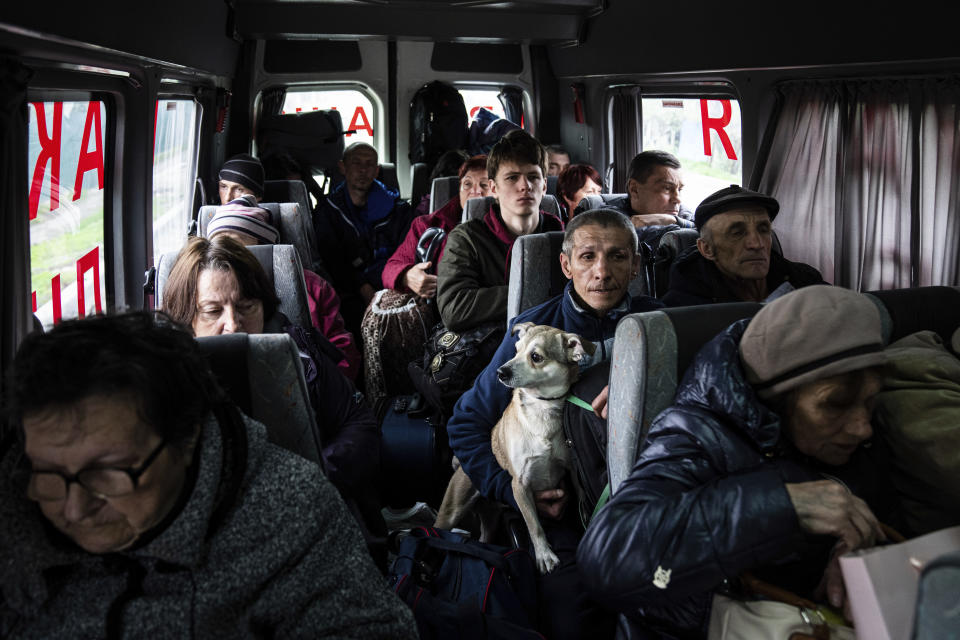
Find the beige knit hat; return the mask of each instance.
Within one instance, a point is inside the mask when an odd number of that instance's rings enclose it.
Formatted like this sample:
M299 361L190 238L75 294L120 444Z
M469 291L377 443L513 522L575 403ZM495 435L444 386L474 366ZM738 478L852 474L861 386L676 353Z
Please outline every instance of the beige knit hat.
M750 322L740 342L740 355L747 377L761 399L769 399L811 381L885 363L880 315L876 306L862 294L839 287L816 285L794 291L764 306Z

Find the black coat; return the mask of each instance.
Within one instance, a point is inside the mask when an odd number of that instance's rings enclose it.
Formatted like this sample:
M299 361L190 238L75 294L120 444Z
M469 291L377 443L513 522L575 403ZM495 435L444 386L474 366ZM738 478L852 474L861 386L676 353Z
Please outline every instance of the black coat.
M691 246L677 257L670 269L669 287L662 300L668 307L689 306L715 303L738 302L742 301L732 290L714 262L702 256L696 246ZM807 264L789 261L779 254L772 251L770 257L770 265L767 277L767 288L771 293L786 281L796 289L816 284L827 284L815 268Z
M681 382L674 405L655 418L636 466L605 509L591 523L577 553L581 576L595 599L627 615L626 626L633 637L698 638L705 634L713 594L748 569L773 583L808 596L820 580L835 538L809 535L802 531L784 483L821 480L828 474L841 479L856 494L864 498L881 520L886 513L874 499L878 494L874 451L858 450L843 467L824 467L800 454L781 438L780 418L759 400L746 380L738 355L738 344L748 320L732 325L702 349Z

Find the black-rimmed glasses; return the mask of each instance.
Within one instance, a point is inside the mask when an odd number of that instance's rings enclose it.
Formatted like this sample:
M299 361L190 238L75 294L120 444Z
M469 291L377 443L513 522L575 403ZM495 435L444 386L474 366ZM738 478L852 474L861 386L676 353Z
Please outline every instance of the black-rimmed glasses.
M140 478L165 447L167 441L163 440L149 455L138 468L90 468L81 470L75 474L69 475L56 471L32 471L27 488L27 498L36 501L59 500L67 497L70 484L77 483L92 494L100 498L117 497L131 493L136 490Z

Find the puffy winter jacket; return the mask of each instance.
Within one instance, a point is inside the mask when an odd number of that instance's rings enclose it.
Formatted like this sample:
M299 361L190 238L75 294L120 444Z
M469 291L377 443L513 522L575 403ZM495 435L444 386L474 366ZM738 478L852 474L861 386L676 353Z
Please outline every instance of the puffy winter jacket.
M671 267L668 290L661 300L670 307L742 301L729 286L715 263L702 256L696 246L692 246L678 256ZM775 252L771 252L767 283L768 291L772 292L785 282L789 282L795 289L816 284L827 284L815 268L804 263L792 262Z
M680 383L674 405L656 417L635 467L604 510L592 521L577 553L582 578L595 598L626 615L630 637L703 638L714 593L748 569L771 583L810 597L822 575L835 539L828 536L813 536L802 532L785 484L835 477L865 499L881 520L890 514L875 498L886 494L878 489L876 449L858 451L842 467L828 467L801 455L782 438L779 417L759 400L745 378L737 347L748 320L733 324L702 349Z

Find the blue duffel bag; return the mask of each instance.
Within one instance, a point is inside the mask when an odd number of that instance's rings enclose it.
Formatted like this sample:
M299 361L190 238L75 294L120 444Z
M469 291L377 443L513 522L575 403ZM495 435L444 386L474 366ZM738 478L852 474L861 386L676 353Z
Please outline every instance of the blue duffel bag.
M542 638L535 630L537 605L537 571L534 560L526 550L514 549L481 543L457 533L431 527L418 527L400 539L389 575L390 584L400 598L410 606L416 619L421 640L456 638L487 638L509 639Z

